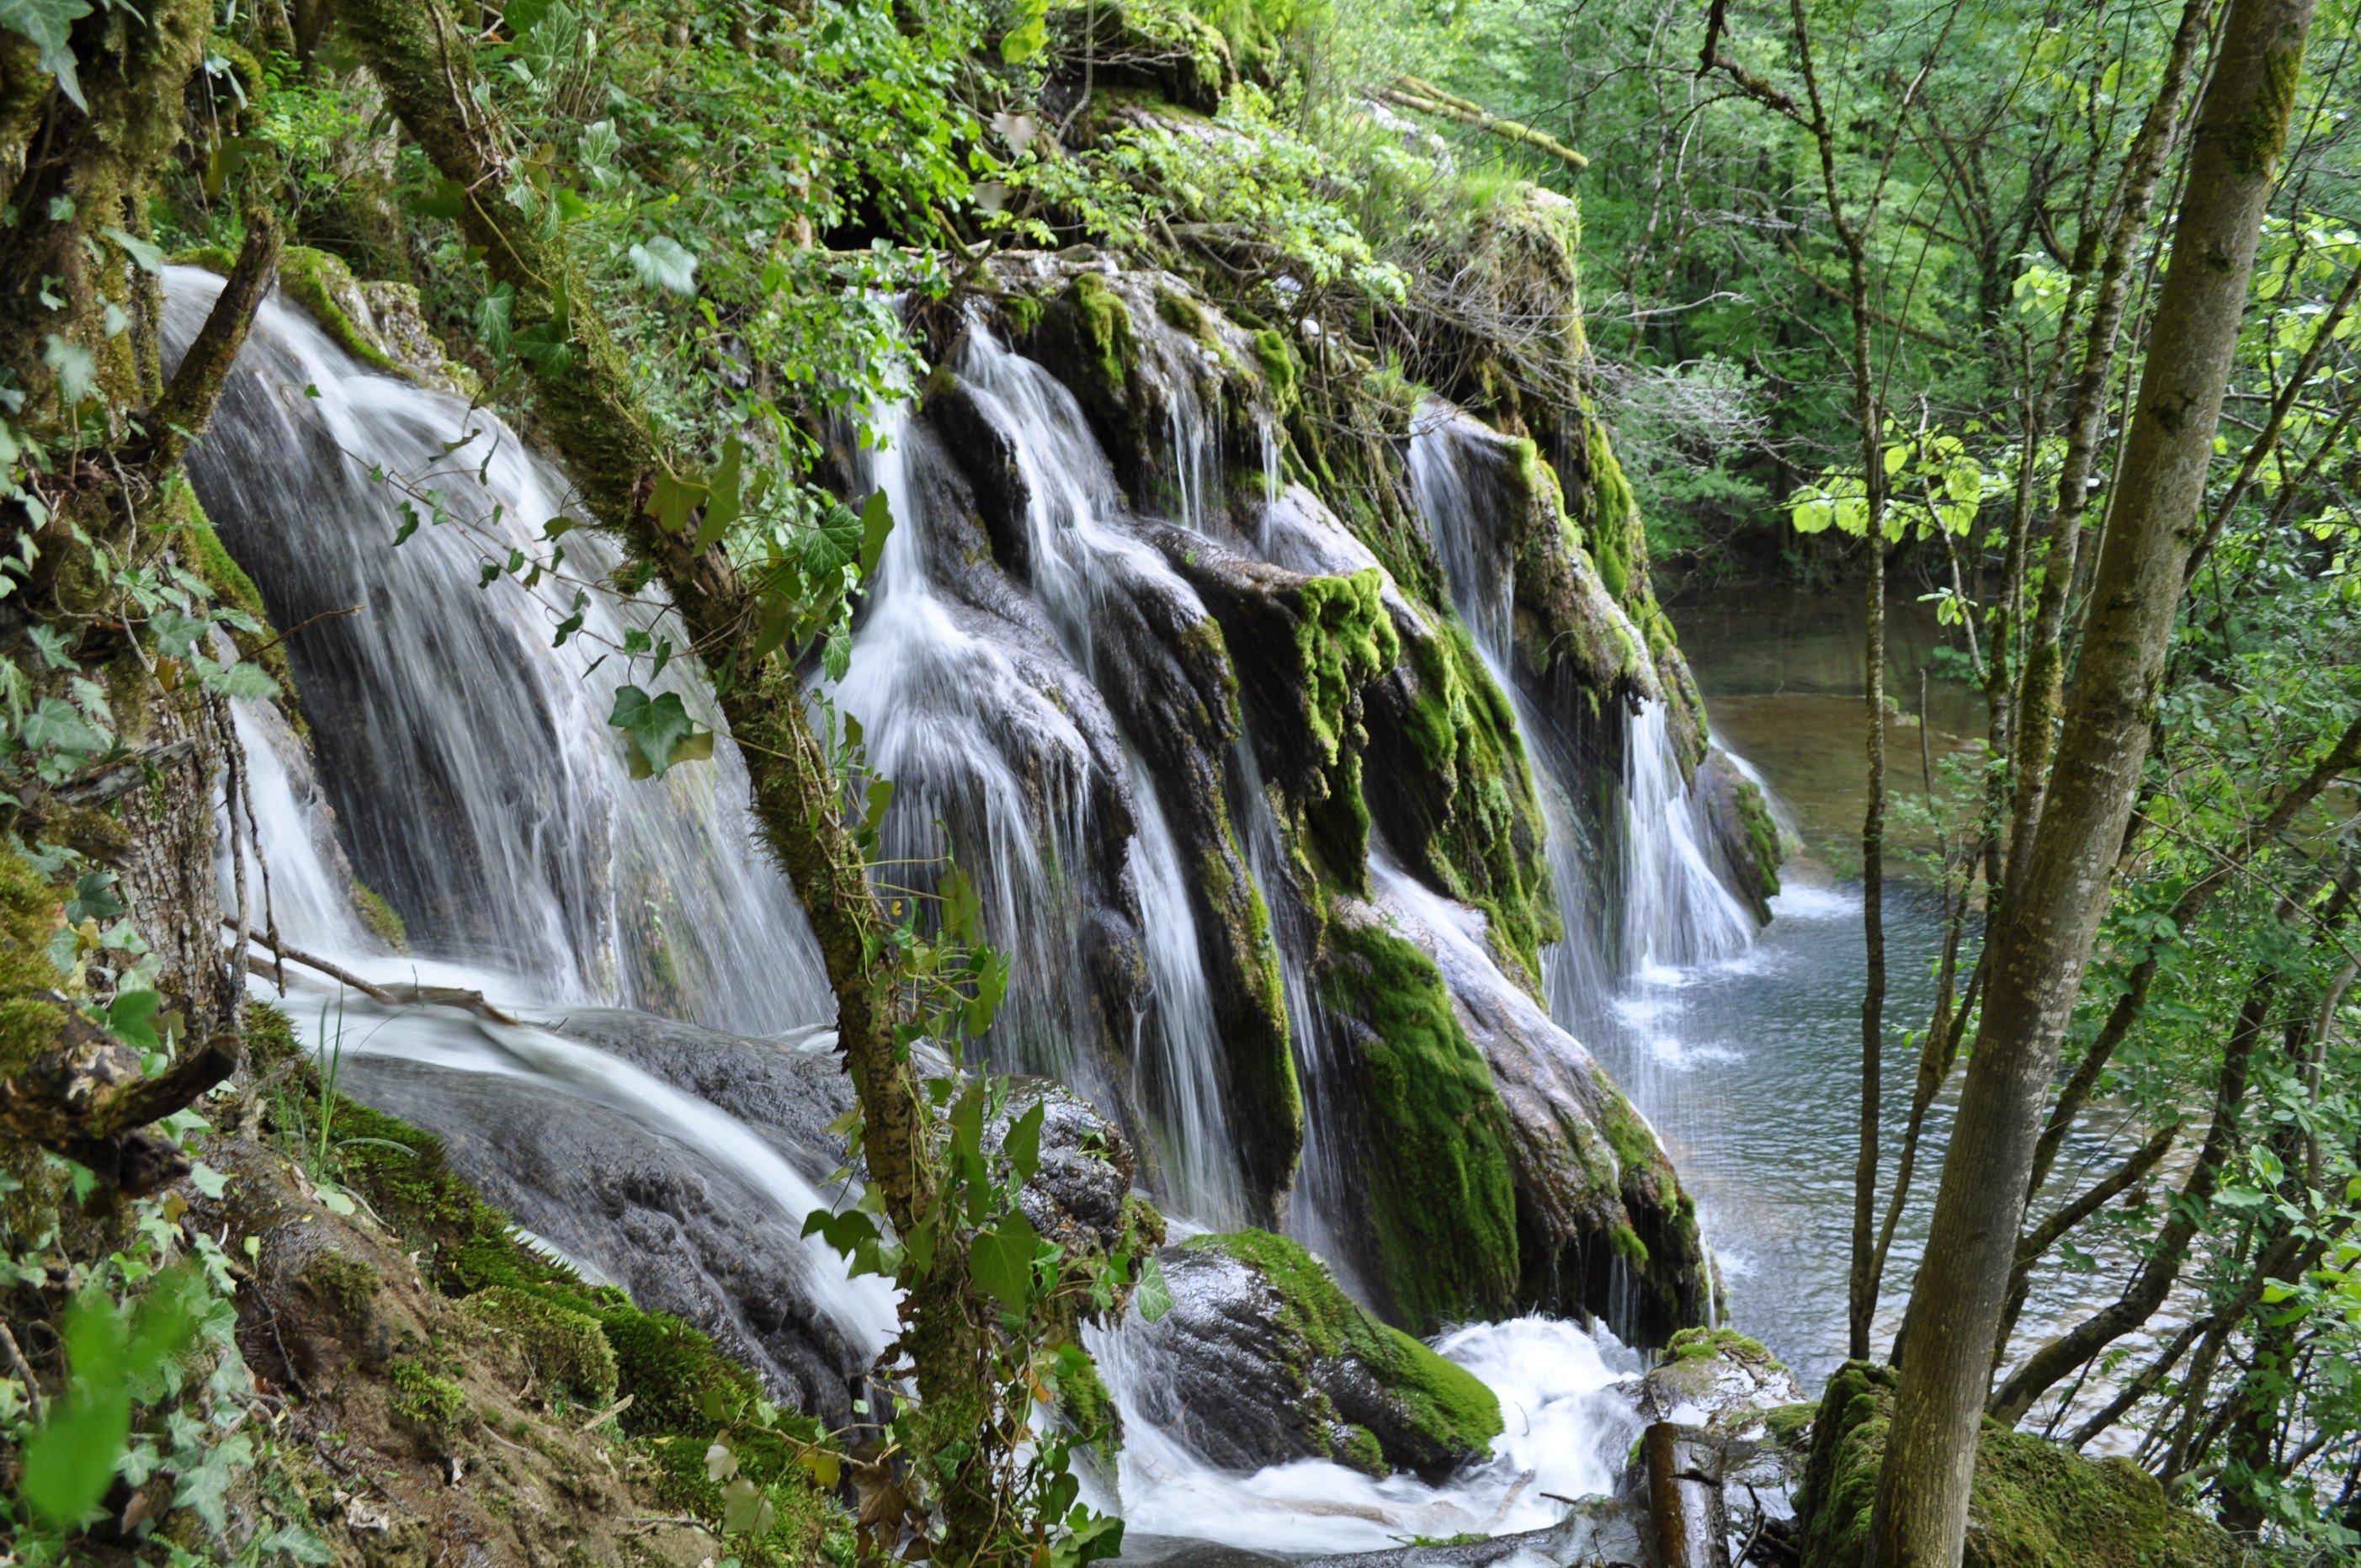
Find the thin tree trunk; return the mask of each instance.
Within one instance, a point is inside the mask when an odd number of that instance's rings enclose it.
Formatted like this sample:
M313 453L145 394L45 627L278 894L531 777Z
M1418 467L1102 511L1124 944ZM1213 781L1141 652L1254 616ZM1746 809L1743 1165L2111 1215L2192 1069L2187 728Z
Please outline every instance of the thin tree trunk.
M1886 801L1884 545L1882 531L1873 525L1866 541L1869 565L1864 660L1869 709L1867 729L1868 795L1861 835L1865 968L1861 1018L1861 1046L1858 1149L1855 1173L1851 1270L1849 1295L1849 1353L1855 1360L1869 1357L1882 1260L1875 1238L1876 1198L1883 1098L1882 1086L1883 1016L1886 987L1885 936L1883 916L1883 846Z
M2200 116L2192 168L2116 491L2116 512L2103 543L2081 660L2070 696L2052 787L2030 843L2020 846L1982 1020L1908 1319L1910 1343L1880 1475L1868 1560L1878 1568L1957 1568L1963 1552L1967 1508L1991 1357L2021 1221L2039 1115L2106 899L2146 757L2150 720L2238 335L2257 237L2293 107L2313 0L2233 0Z
M2213 0L2187 0L2155 99L2126 157L2121 185L2114 202L2081 367L2072 394L2058 496L2014 726L2014 816L2004 886L2015 884L2016 856L2030 844L2041 813L2065 671L2065 618L2097 454L2104 439L2110 376L2134 272L2132 263L2181 124L2180 102L2213 8Z

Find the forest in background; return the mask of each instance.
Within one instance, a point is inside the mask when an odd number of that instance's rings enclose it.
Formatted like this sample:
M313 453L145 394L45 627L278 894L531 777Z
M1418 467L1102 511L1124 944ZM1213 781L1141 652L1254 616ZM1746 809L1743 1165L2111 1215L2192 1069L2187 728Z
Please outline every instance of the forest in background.
M2361 285L2346 4L1610 4L576 6L546 0L447 11L427 0L23 2L0 12L0 145L12 187L0 268L11 543L5 604L8 1221L13 1338L1 1384L17 1559L324 1560L315 1506L271 1459L270 1415L239 1376L239 1259L180 1223L223 1108L295 1144L318 1190L357 1190L395 1128L337 1145L318 1069L280 1052L237 1000L247 923L190 880L133 921L129 893L211 861L211 799L129 787L182 758L230 751L225 704L272 691L271 633L202 526L178 467L270 281L335 312L335 268L411 286L441 349L558 457L631 565L599 592L662 591L675 614L620 662L701 658L732 735L760 752L755 812L809 908L835 990L873 1201L827 1237L904 1286L912 1399L877 1449L845 1455L726 1368L647 1428L684 1508L792 1555L856 1533L830 1498L850 1466L863 1538L931 1540L939 1561L1086 1561L1118 1534L1078 1503L1065 1441L1023 1442L1036 1395L1089 1377L1076 1328L1160 1287L1142 1246L1072 1255L1010 1223L1037 1157L988 1071L928 1076L909 1047L983 1035L1009 977L955 868L913 916L869 885L884 800L853 735L796 697L813 670L839 676L890 519L846 491L841 433L926 378L993 252L1082 245L1185 277L1245 328L1296 463L1368 505L1351 519L1392 565L1376 457L1431 389L1525 437L1561 468L1609 429L1645 535L1585 516L1583 549L1654 641L1650 574L1870 583L1864 685L1883 710L1882 607L1931 596L1991 724L1948 791L1887 789L1886 725L1872 723L1853 1350L1902 1365L1861 1376L1863 1442L1829 1456L1806 1561L1956 1562L1980 1411L2081 1447L2124 1433L2136 1464L2263 1555L2338 1562L2361 1546L2361 1146L2355 955L2354 308ZM1878 912L1891 818L1925 830L1948 925L1933 1017L1885 1015ZM1964 1234L1927 1296L1983 1314L1894 1347L1867 1341L1897 1214L1939 1183ZM2138 1260L2088 1321L2040 1346L2009 1343L2032 1270L2094 1270L2103 1237ZM451 1277L534 1321L558 1298L642 1347L676 1332L507 1257ZM2125 1120L2125 1156L2055 1212L2026 1213L2069 1125L2097 1105ZM166 257L225 271L224 307L169 378L158 345ZM710 751L687 714L642 692L612 721L652 773ZM1912 1173L1917 1127L1964 1080L1949 1168ZM405 526L470 526L391 476L386 506ZM451 1380L419 1368L400 1398L428 1425ZM542 555L488 559L492 576L562 572L564 529ZM1898 1179L1874 1108L1910 1105ZM420 1226L489 1224L410 1190ZM1878 1076L1894 1036L1916 1052L1911 1082Z

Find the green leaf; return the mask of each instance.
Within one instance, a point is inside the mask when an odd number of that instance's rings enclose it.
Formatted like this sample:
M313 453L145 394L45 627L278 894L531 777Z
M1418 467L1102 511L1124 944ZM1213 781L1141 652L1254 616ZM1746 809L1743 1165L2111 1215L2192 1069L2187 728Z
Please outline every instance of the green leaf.
M1004 62L1010 64L1021 64L1039 52L1046 43L1046 22L1047 0L1021 0L1018 22L1002 37L1000 48Z
M805 570L815 581L832 577L858 560L864 533L863 520L840 505L831 505L817 525L804 536Z
M38 47L38 69L55 76L63 93L85 114L89 108L79 83L68 34L73 22L92 12L88 0L0 0L0 27L17 33Z
M1157 1258L1151 1255L1143 1260L1135 1299L1143 1321L1153 1324L1169 1313L1174 1305L1170 1288Z
M1020 1180L1029 1180L1039 1168L1039 1144L1046 1109L1046 1102L1038 1101L1012 1124L1003 1141L1003 1147L1015 1168Z
M743 445L734 434L726 441L721 461L710 482L701 523L695 541L695 548L701 553L724 538L742 513L741 494Z
M68 755L95 755L112 745L112 738L64 699L46 696L23 720L20 735L25 745L35 750L51 746Z
M873 576L885 543L894 525L889 499L884 491L880 490L872 494L864 504L862 514L862 530L859 550L859 565L862 576L866 579Z
M113 1483L115 1467L125 1450L129 1430L130 1402L119 1381L108 1394L77 1398L51 1419L32 1440L25 1452L20 1486L23 1497L38 1511L59 1524L73 1523L94 1508Z
M203 655L196 655L192 660L204 689L226 697L265 700L275 698L280 694L277 681L258 663L244 661L223 665Z
M110 227L102 231L105 236L119 246L140 269L150 274L160 274L165 257L159 247L120 228ZM5 5L7 0L0 0L0 5Z
M152 1020L162 999L155 990L138 990L119 994L108 1009L108 1028L120 1038L144 1051L153 1051L162 1047Z
M695 277L698 258L669 236L657 236L642 244L631 244L626 255L634 273L643 287L661 290L683 296L693 296L697 291Z
M768 1531L775 1522L775 1509L763 1491L750 1478L741 1475L722 1490L722 1530L725 1534L746 1533L759 1535Z
M971 1267L975 1281L1014 1312L1026 1310L1032 1285L1032 1264L1039 1245L1038 1234L1021 1212L1013 1212L1005 1217L996 1228L978 1234L971 1252Z
M830 632L822 652L823 674L830 682L841 682L849 672L851 643L850 628L840 622Z
M631 765L632 776L660 776L674 763L675 750L696 729L678 694L667 692L653 698L634 685L618 687L608 723L624 730L631 742L627 760L635 759Z
M97 389L97 373L95 360L90 351L54 334L47 336L42 356L43 364L56 373L60 400L70 407L78 406L93 396Z

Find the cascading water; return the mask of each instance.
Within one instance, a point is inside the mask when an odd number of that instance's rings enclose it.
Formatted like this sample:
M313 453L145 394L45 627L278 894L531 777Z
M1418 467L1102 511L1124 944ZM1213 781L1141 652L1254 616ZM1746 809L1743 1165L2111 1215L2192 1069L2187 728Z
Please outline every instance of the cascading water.
M792 890L751 847L742 762L724 739L708 768L677 768L661 783L631 781L602 712L622 669L596 684L585 646L619 647L625 627L594 595L583 608L582 641L552 646L563 607L504 576L477 591L478 562L532 543L560 510L564 486L501 422L456 398L368 371L275 297L263 306L191 472L199 499L283 626L320 758L319 774L275 705L238 702L235 718L247 759L247 878L254 922L293 948L390 987L412 983L469 990L548 1022L581 1003L636 1003L763 1035L829 1017L833 1007ZM877 1279L847 1279L842 1259L799 1238L804 1215L827 1201L811 1178L737 1118L609 1053L541 1025L425 1002L382 1003L287 962L282 1003L298 1028L364 1081L379 1062L439 1072L437 1095L465 1097L497 1080L624 1119L741 1202L737 1224L795 1283L841 1370L857 1374L895 1332L892 1293ZM372 466L435 492L454 519L390 548L394 496L369 475ZM360 918L350 850L409 919L422 956L399 956ZM644 1261L552 1213L536 1229L602 1276L634 1281ZM176 347L194 333L219 286L208 274L174 267L168 274L168 332ZM568 569L596 579L616 564L603 543L573 534ZM766 1359L752 1329L730 1337L758 1363ZM231 882L226 830L220 874Z
M603 579L615 561L595 536L566 534L567 566L533 589L501 573L478 591L478 565L536 553L566 490L498 421L454 398L368 372L277 301L266 305L193 473L201 497L283 626L315 736L320 774L272 707L241 707L257 847L248 884L270 871L269 920L285 942L397 989L402 981L476 989L529 1021L511 1024L465 1006L354 997L288 966L289 1010L349 1055L356 1079L423 1124L485 1124L475 1099L517 1092L597 1127L634 1128L720 1194L734 1245L786 1262L777 1288L810 1302L824 1360L858 1367L894 1331L891 1294L796 1237L827 1153L786 1148L680 1080L583 1036L584 1004L627 1003L764 1036L824 1020L833 1009L790 890L752 848L741 761L724 737L711 762L634 784L605 715L630 624L596 592L577 606L571 579ZM1195 593L1137 536L1081 409L1046 370L975 330L956 368L1022 481L1026 587L994 588L951 515L926 469L928 434L894 411L867 471L898 519L834 703L866 721L871 761L902 787L895 811L921 826L943 817L989 901L985 924L1040 989L1016 1003L1015 1064L1088 1074L1057 1050L1081 1014L1093 941L1072 892L1090 855L1115 854L1136 903L1142 1009L1131 1025L1130 1101L1144 1112L1161 1196L1182 1216L1226 1226L1242 1212L1221 1050L1183 856L1159 782L1090 697L1109 606L1150 593L1203 620ZM1156 1370L1127 1331L1097 1338L1129 1427L1120 1498L1138 1529L1291 1548L1383 1545L1400 1536L1549 1526L1568 1497L1610 1486L1631 1420L1597 1344L1571 1325L1535 1319L1470 1326L1440 1343L1499 1392L1510 1426L1490 1461L1440 1486L1310 1462L1247 1476L1220 1473L1161 1430L1151 1409ZM1321 1097L1324 1036L1285 880L1285 845L1247 741L1229 760L1229 808L1273 916L1286 1000L1312 1110L1294 1230L1330 1253L1319 1201L1345 1203ZM1378 862L1380 906L1425 931L1444 961L1489 970L1457 985L1513 991L1448 904ZM638 1246L560 1203L531 1220L541 1242L638 1293L655 1288ZM424 957L399 958L358 917L354 870L408 915ZM175 333L185 341L218 285L178 269L169 280ZM1201 528L1207 499L1202 431L1180 433L1183 509ZM390 549L395 497L371 466L409 485L423 514L449 516ZM761 1360L764 1331L726 1290L707 1322ZM825 1039L806 1030L801 1045L736 1039L730 1047L799 1061ZM1109 810L1128 814L1114 851L1104 850ZM580 632L559 649L555 630L579 609ZM1266 443L1267 490L1276 490L1276 446Z
M544 525L566 512L566 482L489 412L386 375L366 374L309 319L274 301L266 304L189 473L232 555L251 565L312 711L324 784L359 878L402 914L424 950L517 977L534 1002L610 1002L761 1034L828 1014L826 981L790 886L749 843L744 764L726 745L709 768L677 768L653 784L629 778L620 732L605 724L627 628L606 594L590 592L567 649L550 646L580 583L598 583L618 565L610 545L584 531L566 535L564 569L532 589L505 573L472 592L482 565L545 554ZM167 278L166 335L176 350L195 334L221 286L208 272L174 267ZM423 518L444 513L390 549L402 502ZM697 681L663 683L697 708ZM594 683L587 667L603 652L609 674Z
M1752 941L1755 923L1713 868L1700 840L1697 808L1681 774L1662 703L1643 703L1625 726L1621 785L1602 850L1576 799L1583 771L1563 734L1519 679L1511 646L1515 588L1508 552L1499 542L1501 522L1472 483L1479 466L1467 445L1499 439L1447 405L1423 403L1413 423L1408 460L1416 499L1444 569L1451 598L1493 680L1512 704L1549 828L1546 850L1566 938L1543 957L1552 1013L1577 1034L1598 1026L1602 1003L1626 981L1739 953ZM1597 878L1602 865L1614 873L1606 887ZM1637 646L1646 642L1627 622L1625 629Z
M1087 1065L1029 1042L1065 1039L1086 1011L1077 899L1049 871L1078 867L1090 850L1091 743L1071 714L1042 692L1039 664L1024 668L1007 649L1016 629L1003 621L1000 639L964 625L937 585L931 564L945 525L912 471L912 423L898 408L881 419L889 439L869 455L868 481L887 493L898 524L887 543L875 595L856 636L851 671L832 695L845 710L865 719L872 762L915 794L917 804L896 807L895 854L923 854L939 818L982 850L968 857L994 903L985 924L998 944L1015 948L1019 999L1045 974L1071 977L1062 993L1041 997L1017 1021L1004 1063L1072 1078ZM1058 647L1086 682L1099 674L1097 629L1106 598L1147 586L1202 613L1194 595L1157 554L1114 526L1122 508L1112 472L1071 392L976 323L957 362L961 381L981 416L1007 444L1022 487L1027 582ZM1158 1140L1168 1203L1205 1223L1232 1223L1243 1213L1240 1179L1225 1114L1223 1062L1184 875L1155 783L1126 750L1122 768L1136 827L1128 844L1149 983L1144 1015L1132 1023L1133 1078L1164 1135Z

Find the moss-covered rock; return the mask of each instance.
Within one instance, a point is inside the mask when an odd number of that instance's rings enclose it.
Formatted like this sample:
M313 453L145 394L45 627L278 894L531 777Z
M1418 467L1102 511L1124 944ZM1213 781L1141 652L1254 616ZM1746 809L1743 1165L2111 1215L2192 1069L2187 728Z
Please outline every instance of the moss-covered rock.
M2228 1533L2198 1514L2169 1503L2157 1479L2125 1459L2090 1460L2048 1441L1986 1420L1979 1441L1962 1568L2227 1568L2241 1557ZM1895 1374L1889 1368L1856 1361L1839 1369L1824 1392L1798 1507L1803 1559L1816 1568L1853 1568L1864 1562L1880 1464L1892 1416Z
M1338 910L1328 925L1320 978L1321 996L1338 1024L1339 1069L1352 1080L1356 1116L1362 1120L1367 1216L1379 1278L1400 1321L1425 1332L1451 1321L1502 1315L1514 1299L1519 1277L1517 1214L1507 1120L1485 1059L1460 1026L1441 974L1424 953L1365 912Z
M542 1386L597 1409L614 1403L618 1386L618 1359L597 1317L512 1287L492 1287L466 1299L461 1311L490 1337L513 1350Z
M1176 1299L1173 1311L1155 1325L1136 1325L1142 1350L1155 1360L1146 1416L1161 1426L1174 1427L1218 1464L1250 1468L1305 1457L1328 1457L1374 1475L1406 1469L1434 1478L1485 1453L1502 1427L1498 1401L1483 1384L1415 1339L1384 1324L1345 1295L1322 1262L1285 1237L1257 1230L1193 1237L1161 1255ZM1279 1398L1237 1399L1239 1379L1277 1386Z

